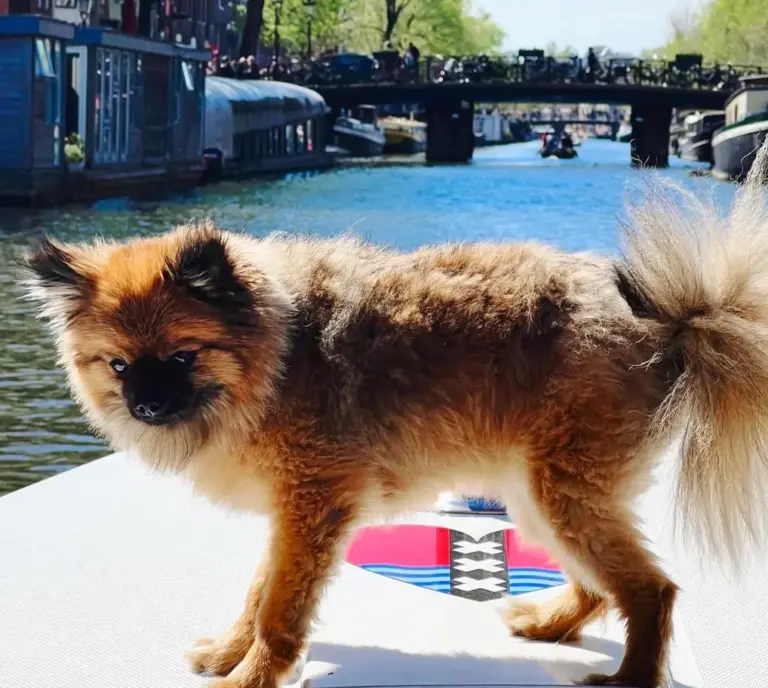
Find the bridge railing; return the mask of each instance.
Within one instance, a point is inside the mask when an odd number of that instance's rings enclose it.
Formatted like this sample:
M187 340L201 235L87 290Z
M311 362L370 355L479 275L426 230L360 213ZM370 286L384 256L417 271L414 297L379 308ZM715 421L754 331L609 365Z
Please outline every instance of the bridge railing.
M409 63L395 53L377 53L378 58L371 56L356 56L356 61L342 62L329 58L308 62L299 58L285 60L257 73L244 74L229 70L223 75L244 78L270 78L318 87L364 84L399 84L514 83L623 85L732 91L738 84L739 77L763 73L763 67L750 66L686 63L680 60L611 59L591 65L578 58L560 60L550 57L518 57L508 58L481 56L431 56Z

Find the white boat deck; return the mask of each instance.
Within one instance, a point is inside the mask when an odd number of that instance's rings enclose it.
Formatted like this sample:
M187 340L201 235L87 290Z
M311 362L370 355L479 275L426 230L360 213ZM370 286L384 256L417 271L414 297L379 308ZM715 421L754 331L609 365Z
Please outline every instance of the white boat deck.
M0 498L0 688L191 688L205 685L206 679L190 672L183 655L197 637L217 634L236 618L265 541L266 527L261 518L230 514L192 495L188 486L177 479L157 477L125 455L114 455ZM565 686L592 670L611 670L621 657L623 630L615 620L590 627L581 647L528 642L508 637L496 612L497 602L480 603L416 587L345 564L325 599L301 680L320 687L365 686ZM768 566L765 560L754 566L740 585L726 585L720 574L696 572L694 561L679 550L669 563L674 577L683 588L676 621L672 671L676 688L746 687L768 686ZM651 495L645 509L652 533L667 552L668 520L663 486ZM422 514L408 520L445 525L463 517ZM473 515L462 522L477 527L493 518ZM531 594L545 596L555 588Z

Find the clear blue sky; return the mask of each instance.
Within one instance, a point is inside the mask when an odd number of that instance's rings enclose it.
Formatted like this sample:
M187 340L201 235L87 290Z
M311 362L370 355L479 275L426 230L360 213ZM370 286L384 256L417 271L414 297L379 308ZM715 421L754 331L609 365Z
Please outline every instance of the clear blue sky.
M591 45L605 45L617 51L634 53L663 44L670 36L670 17L677 13L700 6L703 0L473 0L473 7L487 11L506 32L505 48L511 49L544 47L551 41L562 47L572 45L581 53Z

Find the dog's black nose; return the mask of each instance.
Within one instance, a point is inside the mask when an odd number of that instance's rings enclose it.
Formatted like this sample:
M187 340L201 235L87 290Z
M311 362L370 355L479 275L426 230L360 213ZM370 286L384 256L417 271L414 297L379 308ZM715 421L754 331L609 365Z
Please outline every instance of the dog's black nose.
M159 424L165 422L171 417L170 410L170 404L166 401L149 401L135 404L132 409L133 415L138 419L150 423L155 423Z

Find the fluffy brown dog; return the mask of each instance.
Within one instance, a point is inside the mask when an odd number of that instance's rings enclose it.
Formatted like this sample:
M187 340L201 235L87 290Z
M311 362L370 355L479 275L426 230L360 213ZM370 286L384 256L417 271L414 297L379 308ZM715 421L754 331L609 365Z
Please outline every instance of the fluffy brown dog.
M239 619L222 637L201 642L190 654L194 668L224 675L211 685L244 688L272 687L285 675L304 646L317 603L357 522L372 515L430 504L437 491L457 486L504 498L524 532L547 547L569 574L571 583L555 601L539 607L511 603L506 618L512 634L550 641L576 637L583 625L614 604L627 621L627 651L616 676L588 676L589 683L653 688L661 682L676 589L645 547L630 506L645 488L660 447L682 434L680 490L682 513L716 552L738 557L740 542L764 537L765 513L759 509L766 478L765 444L768 403L768 224L757 177L767 167L764 151L729 220L719 220L709 208L690 198L686 214L659 195L634 210L622 259L567 254L537 244L469 244L424 248L408 254L380 250L349 239L325 241L277 236L259 240L200 225L122 244L58 245L47 241L27 256L33 295L41 300L75 396L97 430L158 468L187 475L197 490L220 502L273 515L274 538Z

